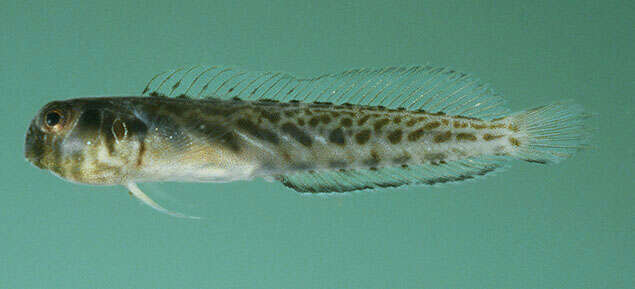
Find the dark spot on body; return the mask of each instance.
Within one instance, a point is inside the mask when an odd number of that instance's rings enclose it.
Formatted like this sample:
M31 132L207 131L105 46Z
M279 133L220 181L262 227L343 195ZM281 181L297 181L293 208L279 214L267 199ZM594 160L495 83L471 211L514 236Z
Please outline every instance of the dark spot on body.
M476 141L477 139L475 135L468 133L458 133L456 136L456 140L461 141Z
M271 112L265 109L261 111L261 116L268 120L272 123L277 123L281 118L280 113L275 111L273 112Z
M470 124L470 128L471 127L475 129L484 129L488 127L487 125L479 123L473 122L471 122Z
M424 127L425 130L431 130L440 127L441 123L437 121L434 121L427 123Z
M397 124L401 123L402 119L400 116L396 116L398 117L393 118L393 122L396 124Z
M402 136L402 131L401 129L397 129L388 134L387 138L391 144L397 144L401 142Z
M424 154L424 159L428 161L432 164L437 165L444 163L445 163L444 159L446 158L446 155L442 153L428 153Z
M336 144L341 145L345 145L345 137L342 129L340 128L335 128L329 135L329 141Z
M425 135L425 130L422 128L420 128L408 134L408 140L412 142L416 141L420 138Z
M297 141L303 145L309 148L312 144L312 138L306 133L295 125L295 124L287 122L287 123L283 124L281 128L282 128L282 131L286 133L292 137Z
M272 131L268 129L260 127L250 120L242 118L237 121L238 127L246 132L251 135L259 139L269 142L273 144L279 144L280 140L278 136Z
M319 123L320 121L318 117L312 117L309 121L309 126L314 127L316 127Z
M369 158L363 161L363 164L370 167L376 167L381 161L381 159L379 155L375 150L371 150Z
M365 129L356 134L355 137L356 143L360 145L365 145L363 144L367 143L370 138L371 132L369 129Z
M383 119L381 119L375 122L373 126L374 126L375 131L379 132L384 126L390 122L390 120L385 118Z
M299 119L298 117L297 122L299 126L304 126L305 124L305 123L304 119L300 118Z
M511 137L510 136L509 141L512 145L517 147L520 146L520 141L516 138Z
M503 135L497 135L485 134L484 133L483 138L485 141L489 141L497 139L503 137Z
M406 126L410 127L417 123L418 122L416 118L412 118L410 119L406 122Z
M459 115L458 116L454 116L454 118L462 119L473 120L480 121L481 119L474 117Z
M155 91L154 91L150 93L149 96L154 97L164 97L162 98L168 97L164 94L162 94Z
M411 160L411 156L406 151L404 154L400 156L393 159L393 162L397 164L402 164L407 162Z
M352 125L352 119L350 118L343 118L340 122L341 125L345 127L351 127Z
M452 133L449 131L445 131L447 132L440 133L436 135L435 135L434 139L433 139L435 143L442 143L447 141L451 139Z
M234 152L239 152L241 149L238 135L234 132L228 132L219 137L219 142Z
M360 126L365 124L368 120L370 117L370 115L366 115L364 116L358 120L358 125L360 125Z
M330 118L327 114L323 114L319 116L320 121L324 124L327 124L331 122L331 116Z

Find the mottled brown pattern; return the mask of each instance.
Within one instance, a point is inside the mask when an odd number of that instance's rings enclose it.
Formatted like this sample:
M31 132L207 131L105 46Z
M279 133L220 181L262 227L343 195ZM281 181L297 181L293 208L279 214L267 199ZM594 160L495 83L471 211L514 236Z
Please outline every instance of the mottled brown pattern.
M340 122L341 125L345 127L351 127L352 125L352 119L347 117L345 118L343 118Z
M517 147L520 146L520 142L517 138L511 137L510 136L509 141L512 145Z
M433 139L435 143L442 143L447 141L451 139L452 133L449 131L445 131L447 132L440 133L436 135L435 135L434 139Z
M312 144L312 139L309 135L299 128L294 124L289 122L286 123L281 126L282 130L282 131L286 133L292 137L297 141L303 145L309 148Z
M261 116L269 121L274 124L280 121L281 117L279 112L275 112L275 111L272 112L265 109L264 108L261 112Z
M425 130L430 130L440 127L440 122L436 121L431 122L427 123L424 127Z
M470 125L472 128L480 130L480 129L484 129L488 128L488 126L484 124L472 122L471 121Z
M405 152L404 154L400 156L393 159L393 162L397 164L402 164L407 162L411 160L411 155L409 153Z
M458 133L456 136L456 140L459 141L476 141L477 139L478 138L474 135L469 133Z
M390 120L385 118L377 121L373 124L375 131L380 131L383 127L384 126L390 122Z
M449 120L447 119L442 119L441 121L443 125L449 125Z
M320 116L320 120L323 124L327 124L331 122L331 117L326 114L323 114Z
M416 141L425 134L425 130L422 128L420 128L408 134L408 140L412 142Z
M340 128L335 128L329 135L329 141L338 145L345 145L345 137L342 129Z
M503 137L503 135L495 135L489 134L485 134L484 133L483 138L485 141L489 141L497 139Z
M375 150L371 150L369 158L363 161L363 164L367 166L374 167L376 167L381 161L381 159L379 155Z
M360 126L365 124L368 120L370 117L370 115L366 115L364 116L358 120L358 125L360 125Z
M240 129L257 138L274 144L279 144L280 140L277 135L277 134L270 130L260 127L253 122L247 119L242 118L237 121L237 125Z
M370 138L371 132L369 129L364 129L355 135L355 139L358 145L363 145L368 142L369 138Z
M310 125L308 126L315 127L318 125L320 121L318 117L312 117L309 121L308 123Z
M393 144L397 144L401 142L402 136L402 131L401 129L397 129L389 133L387 137L390 143Z

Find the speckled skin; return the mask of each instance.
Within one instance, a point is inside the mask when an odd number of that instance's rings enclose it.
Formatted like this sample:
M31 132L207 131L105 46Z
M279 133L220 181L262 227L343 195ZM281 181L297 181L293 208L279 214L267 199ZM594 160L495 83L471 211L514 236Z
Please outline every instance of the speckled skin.
M411 111L345 104L287 102L282 103L271 100L256 101L151 97L120 97L116 98L87 98L53 102L45 106L33 120L26 136L25 153L28 160L40 168L47 169L66 179L77 182L95 184L124 184L130 182L157 181L204 181L221 182L287 174L300 171L371 169L394 166L404 167L426 163L436 164L483 155L509 155L524 139L510 117L489 121L471 118L419 111ZM43 116L52 109L63 111L65 115L64 128L52 134L43 129Z

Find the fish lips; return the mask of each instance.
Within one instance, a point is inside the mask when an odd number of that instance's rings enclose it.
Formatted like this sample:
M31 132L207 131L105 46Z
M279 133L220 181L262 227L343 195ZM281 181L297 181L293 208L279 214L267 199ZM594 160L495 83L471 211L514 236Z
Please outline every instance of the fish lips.
M36 125L32 122L26 134L24 146L24 154L26 159L32 164L41 169L47 169L42 162L42 159L45 153L44 133L38 129Z

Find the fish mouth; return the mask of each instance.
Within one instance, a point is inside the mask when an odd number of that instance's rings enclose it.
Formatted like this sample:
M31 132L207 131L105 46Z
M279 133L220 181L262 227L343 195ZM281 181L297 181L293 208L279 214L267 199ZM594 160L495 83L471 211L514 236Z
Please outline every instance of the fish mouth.
M25 138L24 149L24 155L27 161L28 161L35 166L41 169L47 169L42 162L42 159L45 151L44 146L41 135L42 133L38 131L31 125L28 130Z

